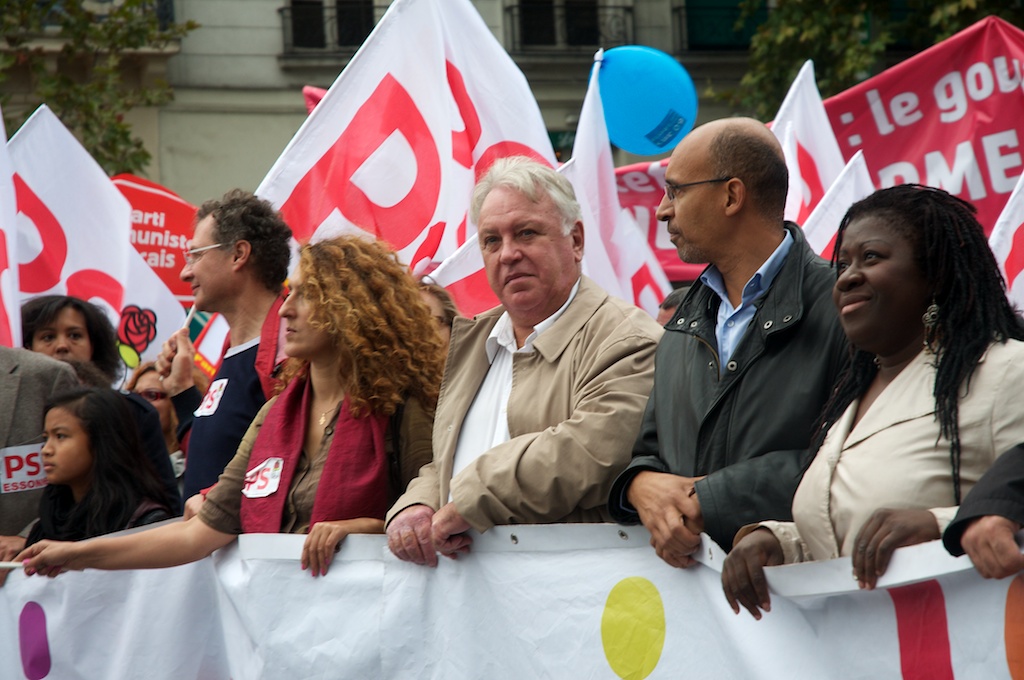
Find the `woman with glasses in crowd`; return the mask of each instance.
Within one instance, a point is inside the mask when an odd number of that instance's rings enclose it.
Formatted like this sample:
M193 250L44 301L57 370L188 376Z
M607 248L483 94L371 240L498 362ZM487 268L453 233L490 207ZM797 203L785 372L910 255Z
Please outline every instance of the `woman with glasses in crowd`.
M180 441L178 435L182 422L190 420L192 416L191 412L180 414L176 411L157 371L155 362L149 361L141 364L137 367L126 385L126 389L144 399L157 411L164 440L178 484L179 492L183 490L183 476L186 464L186 452L184 442ZM192 373L195 386L201 393L205 393L209 382L205 374L194 366Z
M414 281L392 252L379 243L350 236L304 245L289 296L280 310L286 326L284 350L290 358L281 372L286 387L260 411L235 456L205 500L197 518L131 536L103 538L83 544L40 542L19 555L28 572L53 576L64 570L90 568L112 569L166 567L198 560L230 542L242 532L307 533L300 564L314 575L326 573L338 545L348 533L382 533L384 514L391 501L431 458L431 414L437 398L443 363L440 340Z

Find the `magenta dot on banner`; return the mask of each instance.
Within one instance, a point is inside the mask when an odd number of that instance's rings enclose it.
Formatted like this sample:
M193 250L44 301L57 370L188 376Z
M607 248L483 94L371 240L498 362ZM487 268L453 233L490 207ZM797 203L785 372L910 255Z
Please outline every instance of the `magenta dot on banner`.
M45 612L40 604L29 601L22 609L19 621L19 636L22 665L25 676L28 680L41 680L49 674L51 667L51 662L46 627L46 621Z

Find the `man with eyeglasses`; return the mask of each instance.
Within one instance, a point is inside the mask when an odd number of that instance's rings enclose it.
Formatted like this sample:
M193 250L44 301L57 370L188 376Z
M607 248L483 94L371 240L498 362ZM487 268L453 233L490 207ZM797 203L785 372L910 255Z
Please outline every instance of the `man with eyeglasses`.
M792 497L804 471L813 427L845 360L846 343L830 296L835 277L828 264L810 250L798 226L783 220L789 177L780 145L765 125L753 119L735 118L711 122L692 131L675 149L666 168L666 191L657 213L684 262L709 264L667 324L656 355L655 382L628 468L615 479L609 498L609 509L615 521L628 524L643 523L659 556L674 567L691 566L703 531L727 551L741 526L766 519L790 519Z
M195 351L186 329L179 330L166 343L156 365L181 423L192 426L187 440L187 462L184 479L184 497L188 499L214 484L234 453L251 422L273 391L279 328L277 312L283 299L281 294L290 258L291 230L269 203L237 188L219 200L206 201L197 212L195 231L179 277L191 284L196 310L221 314L230 327L227 345L221 364L204 396L194 387L192 365ZM186 510L186 517L196 507L194 502Z

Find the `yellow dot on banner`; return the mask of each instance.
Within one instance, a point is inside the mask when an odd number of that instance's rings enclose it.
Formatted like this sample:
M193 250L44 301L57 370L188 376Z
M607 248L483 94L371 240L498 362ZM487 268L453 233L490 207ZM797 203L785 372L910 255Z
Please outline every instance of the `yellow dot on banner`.
M657 667L663 649L666 632L664 605L659 592L652 582L642 577L631 577L622 580L613 587L608 596L602 617L601 629L604 652L610 667L622 680L643 680Z
M1012 680L1024 680L1024 573L1015 577L1011 583L1007 594L1004 624L1004 635L1008 669Z

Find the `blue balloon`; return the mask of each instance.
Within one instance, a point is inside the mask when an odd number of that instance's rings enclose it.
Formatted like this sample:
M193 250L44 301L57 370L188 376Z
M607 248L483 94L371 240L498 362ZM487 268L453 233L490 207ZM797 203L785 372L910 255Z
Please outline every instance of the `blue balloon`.
M645 46L629 45L605 50L599 74L599 82L605 118L611 142L620 148L637 155L663 155L670 152L679 141L693 128L697 113L697 93L692 80L685 68L671 56L659 50Z

